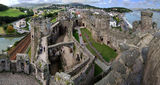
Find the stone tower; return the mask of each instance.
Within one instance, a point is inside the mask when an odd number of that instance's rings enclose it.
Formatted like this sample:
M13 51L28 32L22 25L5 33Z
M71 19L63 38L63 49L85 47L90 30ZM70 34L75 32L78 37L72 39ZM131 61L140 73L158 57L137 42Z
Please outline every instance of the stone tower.
M37 48L39 43L38 40L40 39L41 35L40 29L41 27L40 28L41 24L41 20L38 18L33 18L31 21L31 62L34 62L35 58L36 60L35 54L36 56Z
M141 29L144 30L148 29L152 29L152 19L153 13L149 11L142 11L141 14Z
M94 15L95 17L95 27L92 31L92 37L94 37L97 42L99 42L103 41L103 37L107 34L108 29L110 28L110 23L109 25L110 21L110 17L108 15L104 15L96 14Z
M106 32L107 30L107 28L108 30L110 26L109 21L110 23L110 17L106 15L96 15L95 25L96 29L101 31L102 32Z

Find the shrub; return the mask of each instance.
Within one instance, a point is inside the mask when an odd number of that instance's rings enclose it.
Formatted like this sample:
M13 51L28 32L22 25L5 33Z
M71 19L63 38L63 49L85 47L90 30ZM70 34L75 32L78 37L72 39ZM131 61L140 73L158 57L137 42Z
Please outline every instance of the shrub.
M13 26L9 25L8 24L7 31L9 33L15 32L14 31L14 30Z

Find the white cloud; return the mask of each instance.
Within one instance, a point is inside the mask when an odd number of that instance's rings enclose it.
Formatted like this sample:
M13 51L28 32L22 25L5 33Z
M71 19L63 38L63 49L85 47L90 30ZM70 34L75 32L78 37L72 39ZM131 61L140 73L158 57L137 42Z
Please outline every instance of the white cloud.
M0 4L4 4L10 6L8 5L17 4L19 3L18 0L0 0Z
M159 8L160 6L160 0L141 0L137 1L131 0L0 0L0 4L11 5L17 4L20 3L71 3L75 2L79 3L88 4L101 7L110 7L115 6L113 7L117 6L130 7L134 8L132 7L138 7L136 8L140 7L144 7L151 8L149 7Z
M112 0L109 0L108 3L112 3Z

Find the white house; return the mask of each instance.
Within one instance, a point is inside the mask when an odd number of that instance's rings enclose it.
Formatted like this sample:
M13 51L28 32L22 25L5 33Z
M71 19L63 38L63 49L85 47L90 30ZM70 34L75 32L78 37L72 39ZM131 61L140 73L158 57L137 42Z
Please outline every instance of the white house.
M22 19L16 23L16 27L21 28L26 27L26 23L25 19Z

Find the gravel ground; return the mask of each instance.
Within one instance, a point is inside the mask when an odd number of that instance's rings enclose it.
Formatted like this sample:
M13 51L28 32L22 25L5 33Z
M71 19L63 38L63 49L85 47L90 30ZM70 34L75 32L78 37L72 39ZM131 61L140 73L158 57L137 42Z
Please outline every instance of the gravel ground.
M0 73L0 85L40 85L36 79L32 76L20 73L19 74L15 73L17 74L7 73Z

